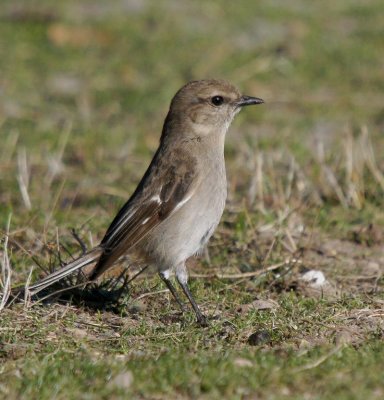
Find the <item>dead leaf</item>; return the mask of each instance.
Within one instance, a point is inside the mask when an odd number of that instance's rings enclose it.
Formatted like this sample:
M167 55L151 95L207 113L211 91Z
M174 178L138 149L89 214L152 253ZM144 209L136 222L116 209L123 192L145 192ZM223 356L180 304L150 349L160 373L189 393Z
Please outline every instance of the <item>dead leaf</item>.
M241 305L238 311L242 313L246 313L252 310L260 310L277 309L280 305L275 301L271 299L263 300L259 299L261 300L256 300L251 303L247 304Z

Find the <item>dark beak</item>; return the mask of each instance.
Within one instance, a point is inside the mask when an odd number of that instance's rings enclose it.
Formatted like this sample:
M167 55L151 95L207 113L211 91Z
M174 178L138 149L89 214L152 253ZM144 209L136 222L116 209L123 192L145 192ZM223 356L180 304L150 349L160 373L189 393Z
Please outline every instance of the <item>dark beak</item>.
M241 97L237 103L237 107L241 107L251 105L261 104L265 102L261 99L256 97L246 96L245 95Z

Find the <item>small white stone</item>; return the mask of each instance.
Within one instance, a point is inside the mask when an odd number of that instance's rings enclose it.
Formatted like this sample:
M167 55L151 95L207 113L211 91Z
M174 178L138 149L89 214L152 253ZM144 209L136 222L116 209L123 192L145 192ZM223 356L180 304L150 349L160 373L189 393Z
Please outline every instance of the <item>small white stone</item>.
M319 288L327 284L327 281L322 271L316 270L310 270L301 275L300 279L308 283L310 287Z

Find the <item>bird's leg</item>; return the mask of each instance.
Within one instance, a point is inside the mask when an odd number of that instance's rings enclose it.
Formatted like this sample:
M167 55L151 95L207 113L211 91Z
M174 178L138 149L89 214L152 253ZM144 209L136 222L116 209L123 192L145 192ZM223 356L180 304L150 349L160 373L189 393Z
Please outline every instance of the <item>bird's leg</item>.
M200 326L208 326L208 323L206 318L202 313L199 307L194 299L192 294L188 286L187 281L184 276L179 276L177 273L177 279L183 291L191 304L196 315L197 321Z
M170 279L163 273L161 272L159 273L160 277L166 285L169 290L175 299L180 308L182 312L186 312L187 310L186 306L185 305L181 300L177 292Z

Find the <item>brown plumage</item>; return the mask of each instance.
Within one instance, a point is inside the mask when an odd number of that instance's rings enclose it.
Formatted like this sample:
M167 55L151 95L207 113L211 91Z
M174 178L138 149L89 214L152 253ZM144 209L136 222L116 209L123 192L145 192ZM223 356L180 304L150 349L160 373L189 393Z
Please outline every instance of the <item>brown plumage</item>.
M223 212L227 193L224 157L224 139L230 123L243 106L263 103L261 99L241 95L237 88L227 82L219 80L203 80L188 83L177 92L173 99L164 124L159 146L147 170L134 193L113 220L100 244L83 256L31 286L30 291L35 293L79 269L96 262L89 276L91 280L95 279L108 269L124 254L134 254L148 263L156 265L158 272L180 305L182 304L169 277L174 273L180 285L195 311L199 323L204 324L205 319L190 292L187 284L188 278L185 261L204 247L216 228Z

